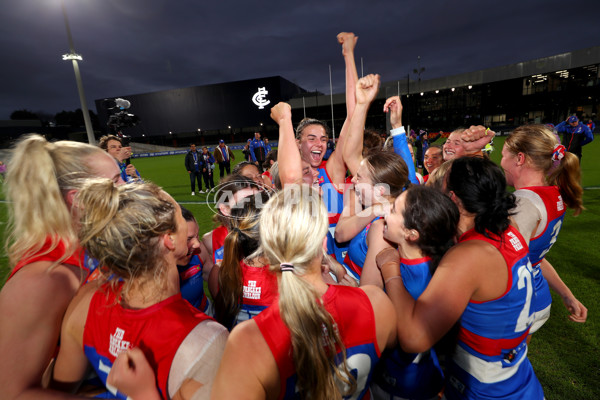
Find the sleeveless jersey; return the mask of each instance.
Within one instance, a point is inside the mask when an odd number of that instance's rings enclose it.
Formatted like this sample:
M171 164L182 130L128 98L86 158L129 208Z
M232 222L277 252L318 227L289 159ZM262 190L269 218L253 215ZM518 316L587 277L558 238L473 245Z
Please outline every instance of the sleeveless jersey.
M443 373L434 349L421 353L406 353L399 347L390 351L385 351L374 373L372 390L374 394L381 392L387 398L422 399L431 399L436 397L443 387ZM430 264L432 260L428 257L416 259L400 259L400 266L401 275L404 286L414 299L418 298L425 289L431 279Z
M531 202L538 207L540 213L547 216L546 221L546 225L541 233L530 240L529 247L529 256L533 268L534 280L534 286L536 295L533 304L533 309L536 314L534 324L531 329L531 333L537 331L545 322L549 318L550 308L552 302L552 298L547 280L543 276L540 266L542 260L556 241L562 226L566 210L557 186L537 186L535 187L527 187L519 189L534 193L532 194L528 193L526 197L537 195L543 205L538 201Z
M204 283L202 274L203 270L203 265L199 255L193 255L187 265L183 266L178 265L177 267L180 279L180 289L182 297L186 300L193 306L206 313L209 303L205 293L204 292Z
M212 240L213 262L215 264L220 263L223 259L224 247L223 249L225 239L228 233L228 228L225 226L219 226L213 230L212 235Z
M58 242L55 248L48 252L51 246L51 237L47 236L43 245L36 253L28 256L28 257L17 262L8 279L9 279L17 272L26 265L40 261L50 261L55 262L61 259L64 255L67 249L65 242L61 238ZM86 266L84 250L80 247L77 247L72 255L60 262L62 264L77 266L86 272L86 279L89 274L89 270Z
M101 289L94 293L90 305L83 335L84 352L100 378L110 392L122 399L128 398L105 382L117 355L121 352L137 346L143 351L155 374L162 397L168 399L167 383L172 362L177 350L190 331L203 321L210 318L184 301L179 293L145 309L134 310L121 307L115 294L105 284Z
M541 186L539 187L527 187L519 190L527 190L537 194L544 203L545 209L539 211L547 215L547 222L542 233L530 240L529 247L529 255L531 263L534 268L538 265L556 241L562 225L566 211L566 208L558 189L556 186Z
M322 198L327 210L329 219L329 229L327 235L327 246L328 254L334 257L339 263L343 263L348 249L349 242L339 243L335 240L335 228L343 210L344 204L344 192L333 183L327 172L326 167L327 161L323 161L318 170L318 181L322 191Z
M372 223L381 217L376 217L358 234L349 242L348 251L344 263L347 267L348 272L357 280L360 280L360 278L368 250L367 239L368 232Z
M237 323L253 318L267 308L277 299L278 293L277 277L269 271L269 266L260 267L253 267L248 265L242 261L239 262L242 270L243 288L243 294L241 307L237 317Z
M373 370L381 353L377 343L375 318L372 306L368 297L361 289L352 287L332 285L322 297L324 307L332 315L346 349L347 363L350 371L356 379L357 387L351 398L356 399L370 398L368 388ZM300 399L296 389L297 378L292 357L291 337L288 329L281 319L278 302L275 302L272 306L254 318L277 363L279 369L281 390L278 399Z
M472 230L463 234L459 241L479 240L492 244L502 255L507 265L508 281L504 294L493 300L482 302L470 301L461 317L458 343L447 371L448 375L445 396L449 399L544 399L543 391L539 382L527 357L527 347L526 340L532 321L531 301L534 294L531 266L527 255L528 249L522 235L512 225L499 237L490 234L493 240Z

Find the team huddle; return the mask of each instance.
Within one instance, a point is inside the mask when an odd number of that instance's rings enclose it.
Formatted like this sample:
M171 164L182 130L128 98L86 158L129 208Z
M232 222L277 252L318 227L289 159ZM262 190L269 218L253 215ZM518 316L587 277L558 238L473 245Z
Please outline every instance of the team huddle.
M125 183L119 163L101 148L71 141L50 142L35 134L24 137L15 146L4 185L9 203L8 252L12 273L0 293L0 351L5 361L0 368L0 397L153 399L307 398L322 399L544 399L544 393L527 356L529 339L551 315L550 287L561 295L573 321L585 323L587 312L545 257L557 239L568 207L578 214L583 210L579 157L567 151L547 125L528 125L515 128L503 145L501 167L492 162L484 151L496 133L482 126L454 130L434 163L425 153L426 183L419 179L403 123L400 97L392 96L383 105L392 125L388 141L367 140L365 125L368 111L378 92L381 77L372 74L358 79L353 55L357 39L351 32L338 34L346 66L346 119L335 150L324 160L330 133L325 122L305 118L294 129L290 105L279 102L270 112L279 129L277 160L269 170L266 186L253 162L243 163L215 187L215 229L201 236L195 217L156 184L138 179Z

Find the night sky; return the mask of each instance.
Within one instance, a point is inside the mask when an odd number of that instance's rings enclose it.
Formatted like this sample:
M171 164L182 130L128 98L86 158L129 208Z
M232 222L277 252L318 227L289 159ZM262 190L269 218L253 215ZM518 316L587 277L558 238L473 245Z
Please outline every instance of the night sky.
M356 52L356 62L360 76L362 56L364 73L380 73L384 82L403 79L409 74L416 80L417 57L421 56L422 80L510 64L600 45L600 0L556 1L552 0L460 1L421 0L319 1L288 2L282 1L126 0L64 0L76 51L85 58L80 66L88 107L95 112L94 99L185 87L279 75L310 91L319 90L329 95L329 64L332 69L334 94L344 90L344 63L335 35L341 31L353 31L359 36ZM8 119L12 111L23 109L52 115L63 110L72 111L80 106L72 65L61 58L69 49L60 0L6 0L0 14L0 48L2 52L0 98L0 119Z

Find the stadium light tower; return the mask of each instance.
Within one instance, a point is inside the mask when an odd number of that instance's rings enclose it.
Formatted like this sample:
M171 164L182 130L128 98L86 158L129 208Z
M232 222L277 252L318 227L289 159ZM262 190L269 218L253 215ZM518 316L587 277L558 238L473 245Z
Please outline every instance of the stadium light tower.
M78 60L81 61L83 60L81 56L75 52L67 16L64 0L61 0L61 4L69 43L70 51L69 53L62 56L62 60L71 60L73 65L77 85L80 99L82 112L84 119L88 140L89 144L95 145L95 139L88 108L87 105L84 91L78 64Z
M418 56L417 61L417 65L418 65L416 69L413 69L413 73L414 73L417 75L418 79L418 90L420 91L421 74L425 71L425 68L420 66L422 65L420 63L421 58L422 57Z

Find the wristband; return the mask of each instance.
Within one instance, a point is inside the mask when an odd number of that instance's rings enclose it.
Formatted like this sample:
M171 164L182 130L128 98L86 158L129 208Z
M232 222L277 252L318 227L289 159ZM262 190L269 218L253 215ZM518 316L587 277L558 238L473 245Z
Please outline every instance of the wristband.
M384 281L384 285L387 286L387 284L391 281L395 279L400 279L402 278L401 275L396 275L391 277L390 277Z
M389 130L392 137L395 136L400 135L404 135L407 133L402 125L401 127Z

